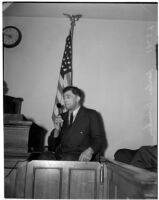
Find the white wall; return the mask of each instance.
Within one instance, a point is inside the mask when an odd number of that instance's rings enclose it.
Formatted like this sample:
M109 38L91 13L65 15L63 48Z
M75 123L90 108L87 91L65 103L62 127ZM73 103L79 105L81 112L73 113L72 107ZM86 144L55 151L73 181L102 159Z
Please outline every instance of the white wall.
M157 81L155 46L157 42L157 23L153 22L133 21L101 20L92 20L80 19L75 26L73 45L73 81L75 85L83 89L86 94L85 106L93 108L99 111L102 115L106 131L106 135L108 142L108 148L105 155L112 158L115 151L120 148L129 148L134 149L144 145L151 145L157 143ZM37 124L44 126L48 130L48 134L52 130L53 126L51 118L59 73L66 37L68 33L70 25L68 19L44 18L32 18L4 17L4 25L15 25L21 29L23 36L21 43L17 47L10 49L4 49L4 79L8 82L9 91L8 95L25 98L22 107L22 112L26 117L33 118Z

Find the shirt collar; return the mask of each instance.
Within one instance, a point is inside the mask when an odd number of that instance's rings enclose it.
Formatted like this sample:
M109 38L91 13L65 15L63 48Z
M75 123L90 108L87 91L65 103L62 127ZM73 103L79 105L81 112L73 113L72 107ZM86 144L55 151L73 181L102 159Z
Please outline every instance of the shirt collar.
M80 108L80 106L73 111L73 113L74 118L77 114Z
M79 106L79 107L75 109L72 113L73 113L73 118L74 120L81 106ZM71 114L70 112L69 115Z

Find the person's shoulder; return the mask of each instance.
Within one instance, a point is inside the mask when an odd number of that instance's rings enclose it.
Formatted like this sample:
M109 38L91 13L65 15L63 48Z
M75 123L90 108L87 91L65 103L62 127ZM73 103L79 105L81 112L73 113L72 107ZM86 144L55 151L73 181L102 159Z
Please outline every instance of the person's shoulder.
M97 111L94 109L89 108L85 107L83 107L84 111L88 113L89 114L97 114Z

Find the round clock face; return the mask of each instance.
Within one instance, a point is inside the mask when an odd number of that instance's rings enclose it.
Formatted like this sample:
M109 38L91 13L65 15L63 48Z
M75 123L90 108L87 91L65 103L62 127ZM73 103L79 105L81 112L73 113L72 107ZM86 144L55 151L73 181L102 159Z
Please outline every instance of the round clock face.
M19 29L13 26L8 26L4 28L3 31L3 43L5 47L10 48L17 46L20 42L22 37L22 35Z

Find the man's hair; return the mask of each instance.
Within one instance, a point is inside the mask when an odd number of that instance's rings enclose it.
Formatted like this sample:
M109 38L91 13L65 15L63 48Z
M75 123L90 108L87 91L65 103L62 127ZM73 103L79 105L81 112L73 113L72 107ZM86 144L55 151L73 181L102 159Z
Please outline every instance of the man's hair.
M77 95L81 98L80 99L79 103L82 105L84 101L84 96L85 96L83 91L77 87L73 86L68 86L63 89L63 94L68 91L73 91L71 92L75 95Z

